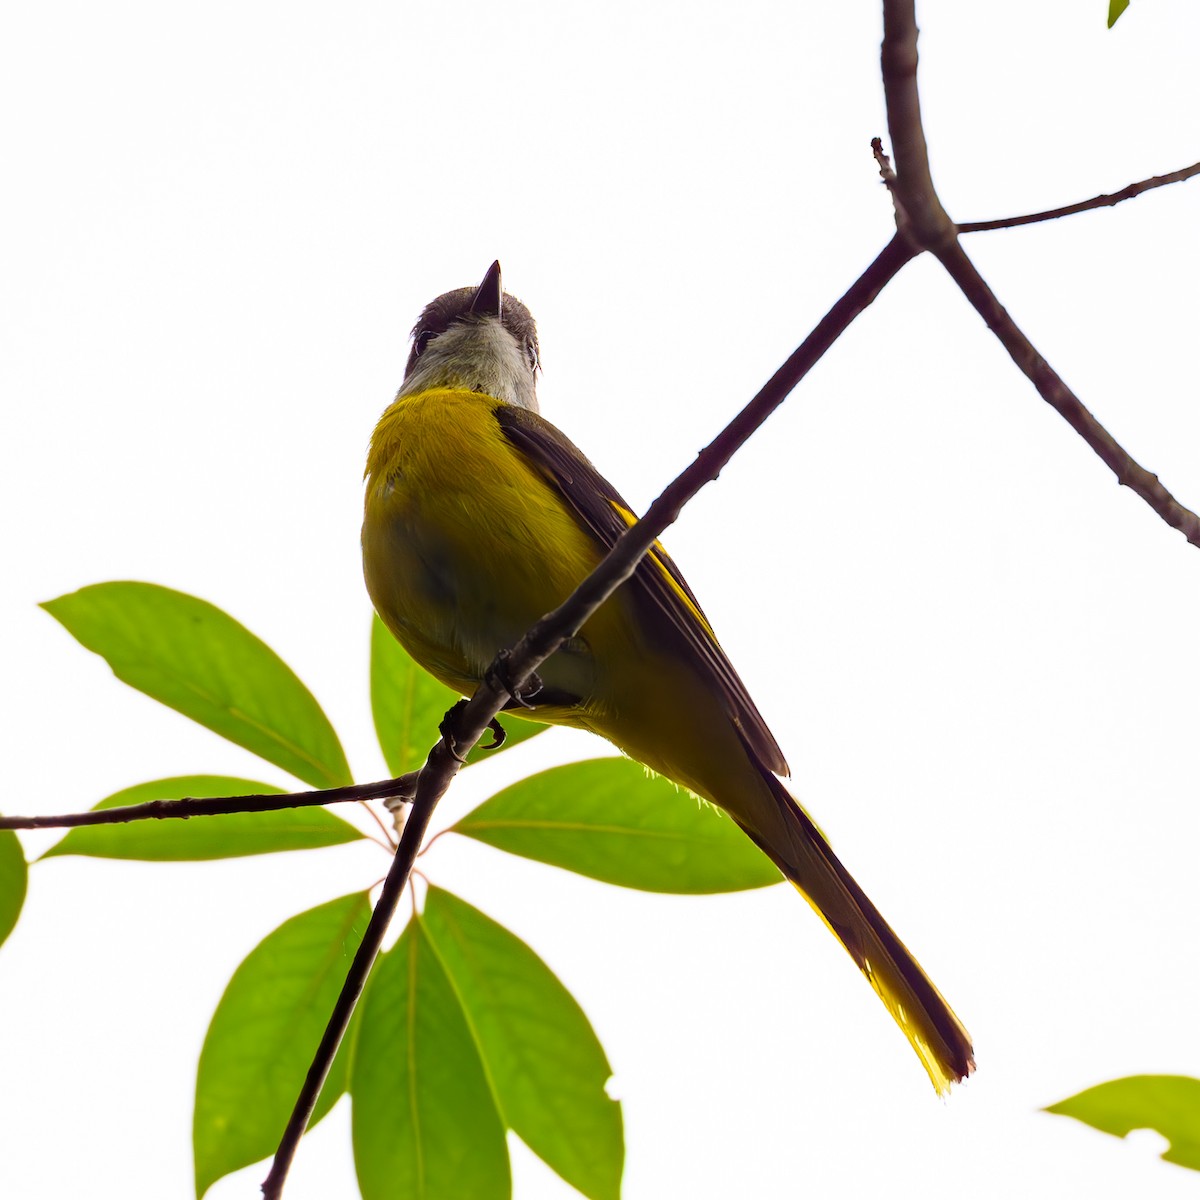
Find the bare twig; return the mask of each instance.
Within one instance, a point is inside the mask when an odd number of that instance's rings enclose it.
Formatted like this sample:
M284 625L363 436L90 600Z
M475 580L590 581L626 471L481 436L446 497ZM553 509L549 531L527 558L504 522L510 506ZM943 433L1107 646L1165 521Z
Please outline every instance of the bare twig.
M933 189L921 120L916 71L918 30L915 21L914 0L883 0L884 31L881 59L888 118L897 165L891 194L898 200L897 228L915 249L932 251L1041 395L1071 424L1116 476L1120 484L1130 487L1167 523L1180 530L1191 544L1200 546L1200 517L1178 503L1163 485L1124 450L1058 376L1011 318L962 249L957 233Z
M734 454L913 255L911 248L898 236L893 239L751 401L665 490L640 520L625 532L597 567L560 607L538 622L504 659L504 673L515 692L566 637L574 635L615 589L631 575L639 561L691 497L716 476ZM279 1200L290 1165L405 885L434 808L459 769L462 760L503 706L510 693L501 690L494 669L463 708L456 710L448 727L454 750L444 735L419 773L413 807L367 931L352 964L262 1189L265 1200Z
M1009 315L959 244L955 243L937 252L937 257L1025 375L1031 380L1041 396L1059 412L1112 471L1120 484L1128 487L1143 499L1166 523L1181 531L1190 543L1200 547L1200 517L1179 503L1154 475L1138 464L1120 445L1049 365Z
M1057 208L1021 216L958 224L959 233L970 233L1011 228L1029 224L1053 220L1087 211L1115 205L1138 196L1147 191L1167 185L1185 181L1200 174L1200 161L1185 168L1132 183L1114 193L1098 195L1087 200Z
M895 172L890 159L884 150L883 143L881 137L874 137L871 142L872 152L878 167L881 178L886 186L890 189L896 178Z
M411 794L416 775L411 773L391 780L288 794L253 794L229 797L159 800L108 809L96 809L61 815L0 817L0 829L27 829L60 828L126 823L146 819L180 819L245 812L271 811L336 803L407 797Z
M876 136L871 142L871 147L882 181L887 188L892 199L897 227L901 226L904 220L904 212L895 188L896 174L890 159L884 150L882 139Z

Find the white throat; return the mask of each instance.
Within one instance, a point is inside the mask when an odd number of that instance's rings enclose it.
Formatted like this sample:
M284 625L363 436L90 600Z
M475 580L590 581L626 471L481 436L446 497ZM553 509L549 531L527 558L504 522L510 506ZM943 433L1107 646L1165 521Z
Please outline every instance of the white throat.
M498 318L486 317L478 321L456 322L429 343L400 388L398 398L441 387L464 388L491 396L533 411L538 411L535 388L535 375L525 350Z

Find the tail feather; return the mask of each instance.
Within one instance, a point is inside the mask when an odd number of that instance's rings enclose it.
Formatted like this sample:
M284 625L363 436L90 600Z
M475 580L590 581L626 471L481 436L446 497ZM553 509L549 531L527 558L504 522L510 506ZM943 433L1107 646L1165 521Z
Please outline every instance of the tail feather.
M921 1060L939 1094L974 1071L975 1066L970 1036L941 994L828 845L821 833L774 775L760 766L761 772L774 797L781 819L769 838L761 831L739 824L792 882L847 950L896 1021Z

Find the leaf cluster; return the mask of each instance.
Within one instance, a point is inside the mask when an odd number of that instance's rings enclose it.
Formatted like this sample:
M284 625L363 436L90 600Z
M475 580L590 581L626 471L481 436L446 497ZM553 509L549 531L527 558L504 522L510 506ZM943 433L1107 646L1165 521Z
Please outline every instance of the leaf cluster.
M619 1197L624 1151L621 1109L605 1090L613 1069L581 1007L549 967L519 937L458 897L432 884L395 946L381 955L319 1099L313 1123L349 1094L358 1185L366 1200L410 1193L431 1200L499 1200L512 1194L506 1135L511 1130L581 1194L599 1200ZM339 737L315 697L280 657L235 619L203 600L161 586L127 581L90 586L43 605L83 645L104 657L119 678L306 783L321 788L347 785L352 777ZM210 1022L198 1068L193 1129L197 1197L222 1177L273 1153L372 910L366 890L320 903L269 932L236 969ZM701 894L767 886L781 879L775 867L720 813L626 759L600 758L544 770L495 793L445 831L615 885L650 891ZM359 827L321 806L73 828L41 857L81 856L179 862L331 847L367 837ZM439 723L457 697L418 668L375 619L371 637L371 699L376 730L388 769L398 776L421 766ZM286 794L270 782L191 773L134 785L98 802L97 811L164 799ZM26 894L27 864L15 833L0 832L0 935L14 928ZM540 733L545 727L505 715L506 749ZM488 756L477 746L469 762Z

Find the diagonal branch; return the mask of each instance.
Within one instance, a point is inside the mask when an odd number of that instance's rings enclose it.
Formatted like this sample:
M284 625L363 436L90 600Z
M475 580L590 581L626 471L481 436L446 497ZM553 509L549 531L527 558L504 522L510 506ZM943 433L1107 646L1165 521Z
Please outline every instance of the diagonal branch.
M1007 312L958 242L937 252L939 260L1021 370L1032 382L1040 394L1075 430L1113 472L1120 484L1128 487L1143 499L1166 523L1181 531L1191 544L1200 547L1200 517L1179 503L1155 475L1136 462L1111 435L1045 360Z
M915 253L899 235L892 240L750 402L665 490L641 519L623 533L603 560L562 605L540 620L503 659L503 673L515 693L564 639L575 634L617 587L631 575L642 557L695 493L718 474L736 452ZM433 810L460 767L462 759L510 697L497 683L498 669L492 669L470 700L454 711L449 726L419 774L411 813L363 941L359 946L262 1188L264 1200L279 1200L291 1164L333 1060L402 894Z
M526 647L545 657L541 650L552 642L555 649L565 637L573 635L611 592L631 575L639 561L665 528L675 521L683 507L705 483L716 479L733 455L780 404L851 323L876 297L884 287L915 254L899 235L890 242L849 290L839 299L809 335L748 404L663 492L639 521L621 535L606 558L565 603L537 623L515 648L509 666L517 666Z
M1123 449L1049 365L1016 324L968 258L933 187L921 119L917 80L917 36L914 0L883 0L884 30L881 61L889 128L897 163L895 179L888 181L897 205L897 229L916 251L932 251L1041 395L1069 422L1114 473L1120 484L1130 487L1167 523L1180 530L1191 544L1200 546L1200 517L1178 503L1156 476L1141 466Z
M1011 228L1029 224L1053 220L1087 211L1115 205L1138 196L1147 191L1167 185L1185 181L1200 174L1200 161L1188 167L1132 183L1114 193L1098 195L1087 200L1056 208L1021 216L958 224L959 234Z
M383 939L400 900L435 807L461 765L442 739L432 750L426 764L419 773L413 806L363 939L356 952L280 1142L269 1173L261 1187L264 1200L279 1200L293 1159L361 993L382 946ZM475 734L475 740L482 736L486 721ZM503 701L496 701L497 712Z

